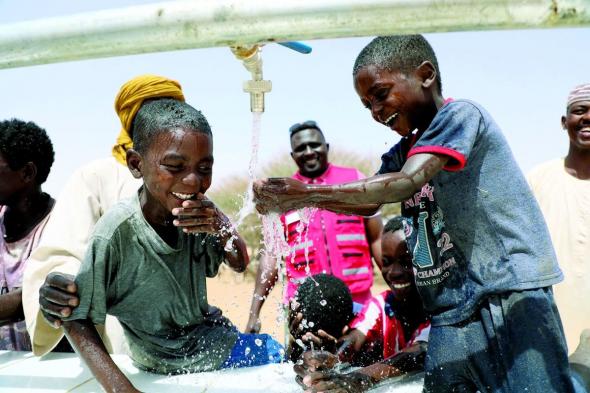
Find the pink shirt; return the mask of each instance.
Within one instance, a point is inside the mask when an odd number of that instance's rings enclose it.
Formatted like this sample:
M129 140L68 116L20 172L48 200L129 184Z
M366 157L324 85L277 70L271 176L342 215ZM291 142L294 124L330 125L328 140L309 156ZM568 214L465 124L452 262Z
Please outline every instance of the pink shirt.
M28 233L24 238L14 242L7 243L4 239L5 234L4 217L6 210L6 206L0 206L0 293L5 294L21 287L22 283L23 274L27 260L31 253L38 243L41 235L49 216L49 214ZM17 323L0 326L0 350L8 350L31 351L31 345L29 337L26 330L25 322L22 321Z
M301 218L299 211L289 211L281 216L281 220L285 229L285 235L292 252L286 259L287 282L286 301L292 298L297 287L306 277L321 273L331 274L343 280L350 290L354 301L361 304L372 297L370 290L373 282L373 270L370 249L366 236L364 217L339 214L324 210L317 210L312 216L308 225L300 227ZM335 184L353 181L364 178L363 174L356 169L329 164L327 169L322 175L315 178L307 178L298 172L292 178L308 184Z
M384 359L395 355L403 349L414 344L419 341L428 342L428 337L430 330L430 322L422 323L413 333L409 340L405 338L402 324L396 317L388 303L388 298L394 294L388 289L369 300L364 306L362 310L354 319L349 326L353 329L357 329L367 336L367 342L383 341L383 357Z

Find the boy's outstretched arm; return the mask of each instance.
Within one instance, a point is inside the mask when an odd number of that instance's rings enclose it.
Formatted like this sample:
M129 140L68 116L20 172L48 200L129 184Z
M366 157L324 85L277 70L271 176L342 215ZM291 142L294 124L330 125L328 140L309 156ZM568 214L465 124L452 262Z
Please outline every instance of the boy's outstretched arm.
M116 365L108 353L93 323L88 320L76 320L72 321L63 321L64 332L70 343L89 368L96 379L107 392L139 392Z
M354 182L332 185L307 185L293 179L283 178L275 178L255 182L254 191L258 212L265 213L272 211L284 211L301 208L307 206L314 206L324 209L347 214L369 215L375 213L382 204L402 201L410 197L421 188L447 164L449 156L425 153L421 153L409 157L401 171L371 177Z

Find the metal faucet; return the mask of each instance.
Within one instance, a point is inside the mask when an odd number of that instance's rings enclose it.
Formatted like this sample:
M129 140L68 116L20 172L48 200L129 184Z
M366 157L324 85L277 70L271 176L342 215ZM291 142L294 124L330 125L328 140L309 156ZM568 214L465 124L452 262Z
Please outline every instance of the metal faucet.
M243 87L244 92L250 93L250 104L251 112L264 112L264 94L270 92L272 87L271 81L267 80L263 80L262 67L262 60L260 52L262 46L258 45L254 45L250 46L235 46L229 47L238 60L242 60L244 67L252 74L252 79L244 82Z

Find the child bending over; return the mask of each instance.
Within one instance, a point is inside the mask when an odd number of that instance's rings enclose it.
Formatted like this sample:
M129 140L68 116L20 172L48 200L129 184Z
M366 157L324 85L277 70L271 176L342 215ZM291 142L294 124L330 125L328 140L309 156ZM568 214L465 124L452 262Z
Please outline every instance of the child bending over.
M110 358L93 325L103 323L107 313L116 317L122 325L129 345L130 355L136 366L144 370L163 374L207 371L230 367L249 366L281 361L282 348L267 335L242 335L227 321L211 321L204 318L208 310L206 278L215 276L222 261L238 272L243 272L249 261L244 241L232 229L228 218L204 195L212 181L213 153L212 134L206 118L188 104L170 98L144 103L134 120L133 133L134 148L127 151L127 165L134 177L142 179L143 183L136 195L113 206L97 223L76 282L79 290L80 304L64 322L66 336L106 391L136 391L131 383ZM231 248L225 247L229 240L233 242Z

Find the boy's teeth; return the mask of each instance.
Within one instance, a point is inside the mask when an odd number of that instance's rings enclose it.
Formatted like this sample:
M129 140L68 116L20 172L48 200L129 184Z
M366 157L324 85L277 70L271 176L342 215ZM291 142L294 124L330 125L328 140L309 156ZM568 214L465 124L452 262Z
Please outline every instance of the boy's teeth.
M408 281L408 283L399 284L395 284L393 285L395 289L401 289L409 287L411 285Z
M187 200L192 198L195 194L187 194L177 193L173 192L173 196L174 194L177 198Z
M384 123L388 125L397 117L398 113L399 112L396 112L386 119Z

